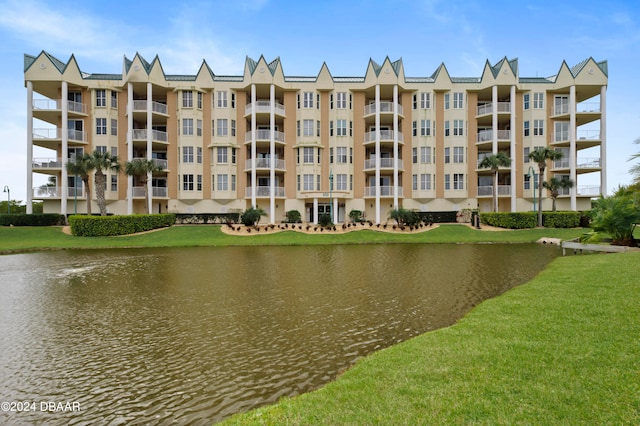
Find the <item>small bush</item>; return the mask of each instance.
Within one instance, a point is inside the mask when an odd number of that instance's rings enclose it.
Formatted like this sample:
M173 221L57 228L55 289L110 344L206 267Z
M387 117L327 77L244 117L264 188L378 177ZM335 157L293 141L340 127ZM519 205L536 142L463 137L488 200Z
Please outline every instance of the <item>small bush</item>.
M286 218L287 223L302 223L301 214L298 210L291 210L286 212L286 214L287 220Z
M318 222L321 227L328 227L332 225L333 225L331 219L331 215L327 213L322 213L324 214L319 215Z
M581 218L581 213L572 211L564 211L562 212L543 212L543 226L550 228L574 228L580 226Z
M480 217L481 223L491 226L510 229L518 229L535 228L537 225L537 216L535 212L493 212L491 213L480 213Z
M148 215L105 216L73 215L69 217L69 222L72 234L76 236L84 236L88 237L124 235L147 231L159 228L171 226L175 223L175 215L171 214L152 214Z
M266 216L266 212L260 208L248 208L240 217L240 222L246 226L255 226L259 221L262 216Z
M354 210L356 209L349 211L349 217L353 223L363 222L362 214L362 211L360 210Z
M66 224L65 215L55 214L3 214L0 217L0 226L61 226Z

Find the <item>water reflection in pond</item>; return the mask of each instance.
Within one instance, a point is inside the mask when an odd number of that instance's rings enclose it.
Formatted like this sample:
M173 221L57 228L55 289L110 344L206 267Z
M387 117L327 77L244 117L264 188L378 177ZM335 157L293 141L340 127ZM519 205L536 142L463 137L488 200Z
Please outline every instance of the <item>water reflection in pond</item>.
M3 401L31 401L80 402L81 412L52 413L34 412L0 412L0 423L92 424L210 424L229 415L320 387L364 355L424 332L452 324L475 305L531 278L559 253L559 249L534 245L410 245L210 248L50 252L0 257L0 379Z

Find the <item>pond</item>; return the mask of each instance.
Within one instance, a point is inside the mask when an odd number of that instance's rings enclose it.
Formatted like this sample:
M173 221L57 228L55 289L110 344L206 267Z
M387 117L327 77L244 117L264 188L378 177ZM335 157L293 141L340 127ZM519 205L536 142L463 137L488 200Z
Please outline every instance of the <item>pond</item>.
M428 331L451 325L476 305L530 279L561 252L558 248L525 243L514 245L392 244L384 245L281 247L250 247L60 251L0 256L0 402L0 424L210 424L236 413L318 388L330 381L363 356Z

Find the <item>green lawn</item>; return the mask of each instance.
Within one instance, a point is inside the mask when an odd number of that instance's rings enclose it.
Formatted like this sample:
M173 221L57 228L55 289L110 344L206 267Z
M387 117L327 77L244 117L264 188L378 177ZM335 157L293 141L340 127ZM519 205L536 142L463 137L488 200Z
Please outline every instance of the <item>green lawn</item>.
M212 246L269 245L350 244L405 243L447 243L456 242L473 243L492 242L513 243L534 242L543 237L552 237L566 239L578 237L584 229L541 229L493 231L476 230L463 225L451 224L424 232L412 234L395 234L370 230L363 230L342 234L316 234L310 235L292 231L285 231L266 235L244 236L231 236L223 233L218 225L207 225L177 226L145 234L115 237L77 237L64 234L61 227L0 227L0 253L37 250L81 248L163 247Z
M640 424L640 252L615 254L597 254L557 258L531 282L481 304L454 326L428 333L366 357L337 380L314 392L282 400L277 404L232 417L224 424L305 424L356 424L379 425L396 424L553 425Z

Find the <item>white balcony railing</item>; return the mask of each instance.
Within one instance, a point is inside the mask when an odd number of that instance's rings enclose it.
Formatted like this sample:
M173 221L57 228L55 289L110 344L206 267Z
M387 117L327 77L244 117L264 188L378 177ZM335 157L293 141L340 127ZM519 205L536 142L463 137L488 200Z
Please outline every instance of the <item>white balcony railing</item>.
M32 168L47 169L57 169L62 167L62 160L54 158L33 158L32 163Z
M600 134L600 130L598 129L588 130L582 129L578 129L576 132L576 137L577 141L586 140L599 140L601 139ZM568 136L567 134L567 139L565 140L568 140Z
M49 140L61 139L62 132L62 128L33 128L33 139L45 139L43 140L51 139ZM69 140L84 142L88 141L87 140L87 133L79 130L68 129L67 133Z
M62 187L54 187L44 186L42 187L36 187L32 189L33 198L38 199L48 199L61 198L61 194L63 194ZM84 187L80 187L76 188L72 187L67 187L67 198L85 198Z
M260 168L269 169L271 168L271 158L256 158L256 168ZM275 158L274 168L280 170L286 170L286 164L285 160ZM252 159L248 159L245 163L245 170L248 170L252 168Z
M68 103L68 111L86 115L87 113L87 109L85 104L73 101L67 101Z
M493 196L493 186L491 185L489 186L478 186L477 191L477 197ZM498 185L498 196L507 196L511 195L511 185Z
M152 189L152 197L163 198L167 198L167 187L161 187L153 186ZM145 198L145 192L146 188L142 186L137 186L132 188L132 194L134 198Z
M487 115L493 113L493 103L486 103L477 107L477 116ZM497 102L497 113L510 113L511 109L511 102Z
M393 102L389 101L382 101L378 104L380 105L380 113L394 113L394 105L397 110L398 114L403 115L403 109L402 105L398 104L394 104ZM372 103L364 106L364 115L366 116L374 114L377 112L376 104Z
M380 197L388 197L395 196L394 186L380 186ZM374 197L377 195L376 186L367 186L363 189L365 190L364 197ZM398 196L403 196L403 188L398 186Z
M164 115L168 115L168 110L167 105L152 100L151 106L152 104L152 112L159 113ZM133 111L138 112L147 112L147 100L133 100Z
M266 197L270 197L271 191L271 186L255 186L256 193L256 197L260 197L262 198ZM274 189L274 196L280 198L285 197L285 188L276 186L272 189ZM245 197L249 199L252 195L252 187L250 186L245 189Z
M394 141L394 130L380 130L380 141L386 141L384 142ZM365 139L364 143L371 143L376 141L376 131L371 131L364 134L364 139ZM396 132L398 136L398 142L404 142L402 132Z
M256 101L255 103L251 103L245 106L245 115L249 115L255 110L256 113L270 113L271 109L271 101ZM274 106L274 113L285 117L285 106L275 101Z
M403 169L403 159L385 158L380 158L380 168L392 168L396 167L398 170ZM364 169L375 169L376 165L376 158L371 158L364 161Z
M580 196L589 196L596 197L600 195L601 194L601 190L600 186L582 186L578 185L576 189L577 189L577 195Z
M584 158L578 158L576 163L577 163L576 167L579 169L596 169L601 168L601 162L600 158L592 157L586 157Z
M576 105L576 109L577 113L599 113L600 111L600 102L586 101L588 102L583 102L579 103Z
M285 133L277 131L266 130L260 129L262 130L256 130L256 135L255 139L258 141L270 141L272 132L274 135L274 139L276 142L285 143ZM253 137L253 133L254 132L250 131L245 133L245 143L252 141Z
M164 159L160 159L154 158L152 160L155 164L158 167L165 171L168 169L168 160ZM134 157L133 160L146 160L146 157Z
M477 133L476 143L489 142L493 140L493 130L489 129L490 130L482 130ZM497 139L500 141L506 141L510 140L510 130L497 130Z
M34 110L61 110L61 102L58 98L57 100L51 99L34 99L32 104Z
M152 129L151 133L152 137L152 140L163 142L168 142L168 133L163 131L155 130ZM147 129L132 129L132 136L133 140L147 140Z

